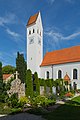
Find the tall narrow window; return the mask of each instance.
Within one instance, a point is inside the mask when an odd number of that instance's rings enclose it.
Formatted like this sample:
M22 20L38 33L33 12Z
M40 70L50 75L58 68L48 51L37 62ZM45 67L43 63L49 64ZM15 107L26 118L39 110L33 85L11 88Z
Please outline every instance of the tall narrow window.
M29 30L29 36L31 34L31 30Z
M35 30L33 28L33 33L35 33Z
M62 71L60 69L58 72L58 79L61 79L62 77Z
M77 69L73 69L73 79L77 79Z
M47 75L46 78L49 79L49 71L47 71Z

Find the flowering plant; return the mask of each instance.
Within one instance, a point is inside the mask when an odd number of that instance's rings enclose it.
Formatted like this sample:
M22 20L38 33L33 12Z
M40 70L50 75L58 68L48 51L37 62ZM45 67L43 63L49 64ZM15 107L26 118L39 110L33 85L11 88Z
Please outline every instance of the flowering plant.
M64 95L67 97L72 97L74 95L70 92L69 92Z

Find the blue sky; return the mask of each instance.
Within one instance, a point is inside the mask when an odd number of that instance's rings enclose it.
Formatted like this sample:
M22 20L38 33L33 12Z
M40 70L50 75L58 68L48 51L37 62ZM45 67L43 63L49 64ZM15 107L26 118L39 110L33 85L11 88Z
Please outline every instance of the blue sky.
M73 46L78 45L80 45L80 0L0 0L0 61L2 61L3 65L3 66L9 64L15 66L16 62L16 55L17 51L24 53L25 58L26 60L26 25L28 20L30 16L35 14L36 13L40 10L42 17L43 26L44 30L44 53L45 55L46 51L51 51L64 48Z

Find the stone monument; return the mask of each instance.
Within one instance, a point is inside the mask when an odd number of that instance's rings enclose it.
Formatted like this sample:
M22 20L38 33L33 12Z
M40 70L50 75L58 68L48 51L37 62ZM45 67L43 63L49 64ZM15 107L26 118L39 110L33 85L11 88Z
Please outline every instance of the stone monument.
M16 74L16 79L11 82L11 87L9 91L6 92L10 95L8 96L10 96L15 93L17 93L18 97L19 98L23 96L25 96L25 83L21 83L21 81L18 77L19 74L16 70L15 76Z

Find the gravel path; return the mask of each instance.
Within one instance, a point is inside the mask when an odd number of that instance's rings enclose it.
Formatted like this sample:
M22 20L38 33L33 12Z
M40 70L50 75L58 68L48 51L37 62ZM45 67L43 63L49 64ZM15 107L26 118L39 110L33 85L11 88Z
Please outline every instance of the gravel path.
M0 117L0 120L46 120L44 119L40 116L35 115L27 113L22 113L20 114L12 115L4 116Z

